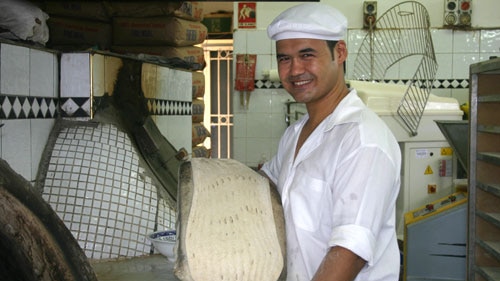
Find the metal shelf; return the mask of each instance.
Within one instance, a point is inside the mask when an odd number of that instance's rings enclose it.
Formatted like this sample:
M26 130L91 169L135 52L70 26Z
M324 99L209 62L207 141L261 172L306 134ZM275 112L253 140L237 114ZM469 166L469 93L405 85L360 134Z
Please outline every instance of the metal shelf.
M477 182L476 187L477 187L487 192L495 195L498 197L500 197L500 185L498 184L484 184L486 183Z
M476 269L476 273L477 272L483 276L487 281L496 281L500 280L500 269L495 267L477 267Z
M486 221L491 223L497 227L499 227L500 229L500 213L495 213L483 212L478 210L477 212L476 210L476 215L482 218Z
M500 64L500 58L495 58L487 61L474 64L473 63L470 67L470 71L471 73L492 74L500 74L500 69L498 65Z
M487 133L496 134L500 134L500 126L488 125L478 125L478 129L477 130L478 132Z
M500 166L500 153L494 152L481 152L477 153L477 160L488 162L488 163Z
M490 254L496 258L498 260L500 260L500 242L493 241L489 241L477 240L476 243L482 247ZM500 268L498 268L499 269L500 271Z
M500 152L498 148L500 141L500 93L500 58L497 58L471 65L470 70L471 85L470 90L469 150L469 164L468 171L469 175L468 222L468 243L467 262L468 271L466 280L487 280L496 281L500 280L500 181L497 175L500 167Z
M482 96L478 97L478 102L500 102L500 94L495 94L497 95L490 95Z

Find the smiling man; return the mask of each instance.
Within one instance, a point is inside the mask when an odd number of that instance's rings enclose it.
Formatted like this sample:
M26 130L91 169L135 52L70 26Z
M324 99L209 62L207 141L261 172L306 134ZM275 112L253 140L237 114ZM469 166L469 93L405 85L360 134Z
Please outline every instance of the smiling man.
M318 3L307 3L290 8L278 16L268 27L268 36L275 41L279 75L283 86L295 100L306 105L307 113L303 118L288 128L281 139L277 154L262 167L262 171L276 187L280 194L285 214L287 243L287 281L353 280L376 281L398 280L400 260L395 229L395 205L399 190L401 157L398 144L385 123L362 102L354 89L349 89L344 80L344 66L348 53L344 38L347 31L347 20L339 11L330 6Z

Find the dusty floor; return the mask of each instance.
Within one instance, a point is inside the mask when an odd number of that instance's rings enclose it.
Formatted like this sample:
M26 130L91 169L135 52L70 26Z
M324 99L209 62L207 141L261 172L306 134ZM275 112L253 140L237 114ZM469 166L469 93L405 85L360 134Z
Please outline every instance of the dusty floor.
M90 262L97 276L99 281L176 281L180 280L173 275L173 268L174 264L161 255L153 255L149 256L128 259L109 261L100 261Z

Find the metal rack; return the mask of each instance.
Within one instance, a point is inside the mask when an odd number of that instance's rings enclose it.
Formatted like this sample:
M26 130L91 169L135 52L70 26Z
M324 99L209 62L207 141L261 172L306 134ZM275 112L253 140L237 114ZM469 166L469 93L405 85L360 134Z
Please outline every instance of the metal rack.
M470 90L469 165L469 212L467 280L500 280L500 57L471 65L470 72L471 86Z
M390 77L386 77L389 69L403 65L408 69L415 66L415 72L412 77L404 77L408 79L406 91L397 110L398 117L407 129L411 136L417 136L418 128L430 93L438 65L435 56L430 29L430 19L426 9L421 3L414 1L405 1L394 6L384 13L376 22L376 28L370 29L360 46L359 51L354 63L353 77L357 80L382 82Z

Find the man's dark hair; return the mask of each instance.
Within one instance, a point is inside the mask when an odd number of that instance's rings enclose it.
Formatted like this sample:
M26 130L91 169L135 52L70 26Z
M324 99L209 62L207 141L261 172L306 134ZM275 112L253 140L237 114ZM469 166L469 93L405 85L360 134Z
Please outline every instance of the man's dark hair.
M327 45L330 50L332 57L333 59L334 55L334 48L336 45L338 41L326 40Z
M334 59L334 48L336 45L338 41L326 40L327 45L330 50L332 57L333 61ZM346 68L346 62L343 63L343 69L345 74Z

